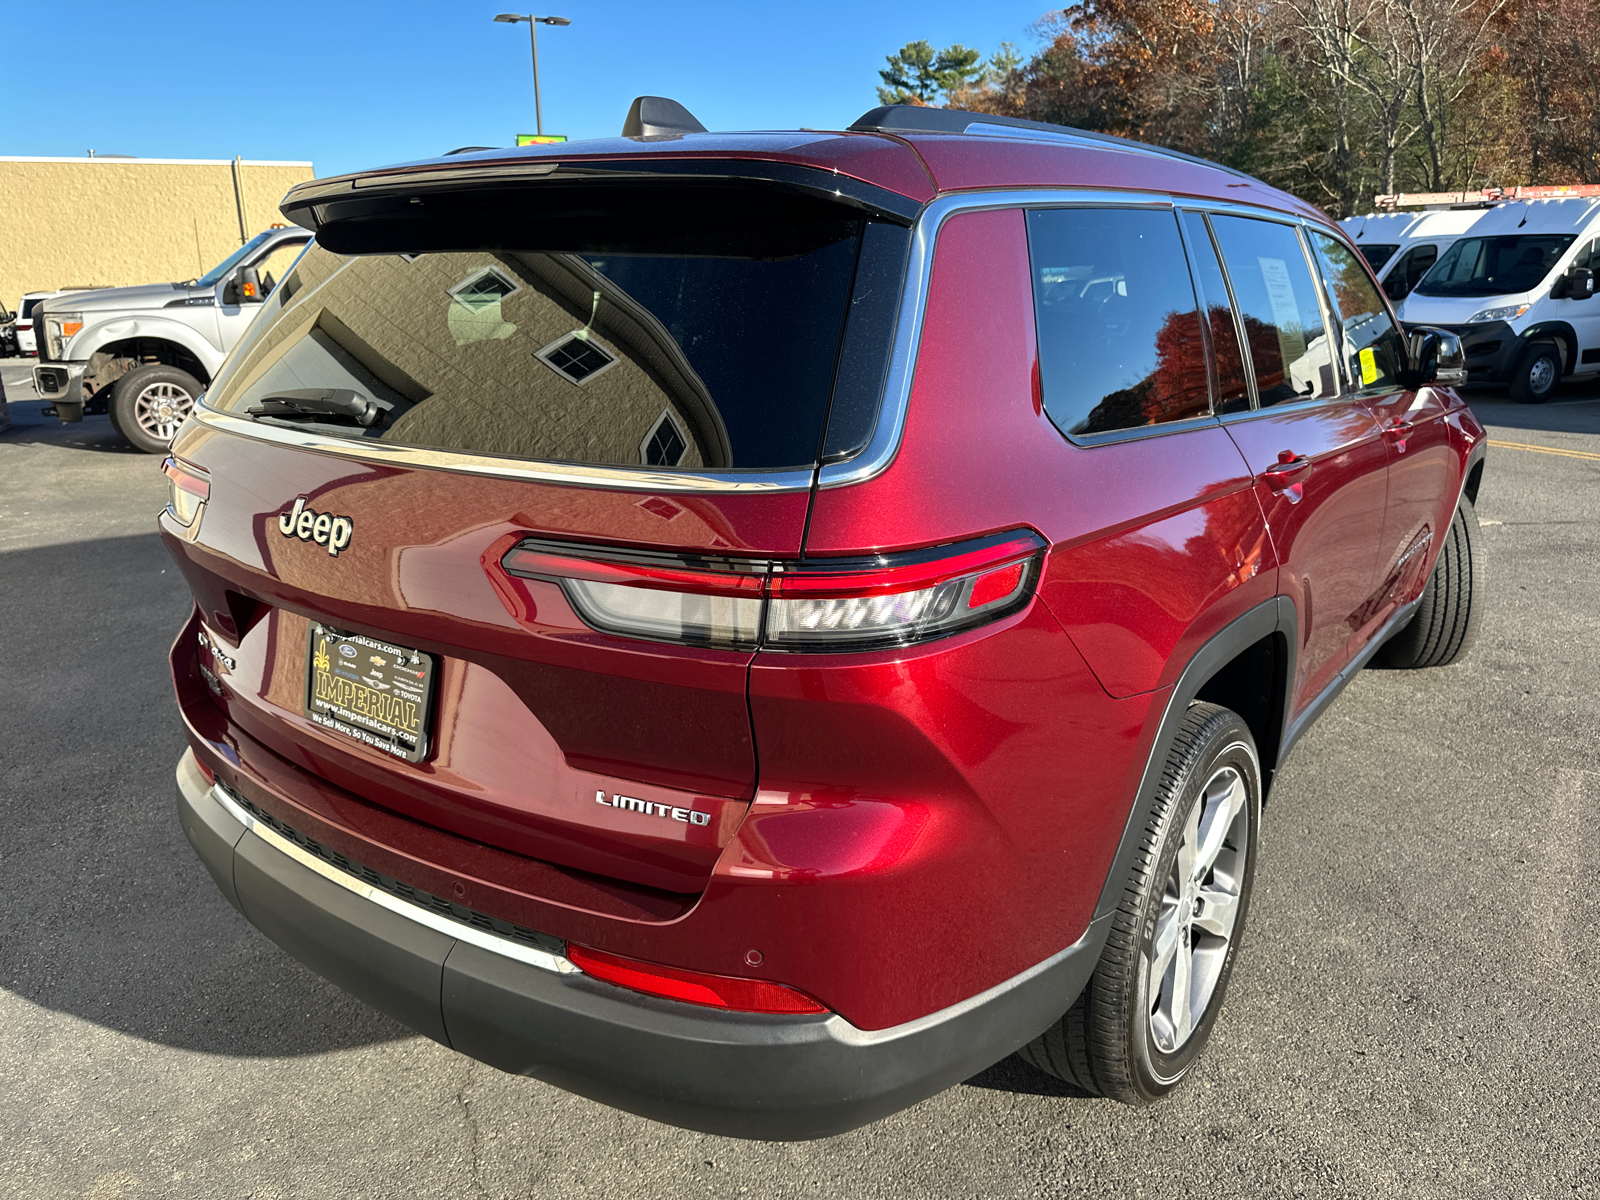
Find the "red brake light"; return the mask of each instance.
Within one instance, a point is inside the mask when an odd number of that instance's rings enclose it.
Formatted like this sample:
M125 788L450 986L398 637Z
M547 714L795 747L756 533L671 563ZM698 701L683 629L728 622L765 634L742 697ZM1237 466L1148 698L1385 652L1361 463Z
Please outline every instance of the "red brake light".
M979 576L975 579L967 600L967 608L976 609L1010 596L1016 591L1023 579L1026 561L1018 561Z
M918 551L858 557L791 561L699 557L525 540L504 554L500 564L511 574L558 581L579 616L595 628L628 636L729 649L823 652L891 648L927 641L1011 614L1028 601L1046 542L1026 529Z
M643 962L569 944L566 957L586 973L601 980L649 994L700 1005L741 1011L787 1014L810 1014L828 1012L825 1007L795 989L777 983L691 971Z

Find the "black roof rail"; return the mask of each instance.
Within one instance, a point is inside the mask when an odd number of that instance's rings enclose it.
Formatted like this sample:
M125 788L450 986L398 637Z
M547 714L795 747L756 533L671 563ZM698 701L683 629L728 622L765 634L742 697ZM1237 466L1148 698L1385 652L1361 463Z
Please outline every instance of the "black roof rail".
M890 105L875 108L864 114L848 127L849 131L900 134L930 133L963 134L974 124L1016 130L1023 137L1029 132L1057 137L1067 137L1105 144L1110 147L1173 158L1222 171L1264 186L1271 186L1235 168L1179 151L1104 133L1044 122L986 113L911 105Z
M498 147L474 145L469 145L460 147L444 152L444 156L448 156L494 149Z

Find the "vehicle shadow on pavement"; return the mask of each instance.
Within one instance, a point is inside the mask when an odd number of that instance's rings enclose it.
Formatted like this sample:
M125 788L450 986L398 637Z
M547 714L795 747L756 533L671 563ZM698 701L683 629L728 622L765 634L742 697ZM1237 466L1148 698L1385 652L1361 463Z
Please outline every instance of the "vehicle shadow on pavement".
M965 1081L965 1086L1031 1095L1087 1099L1097 1099L1092 1094L1041 1070L1015 1056L1011 1055Z
M14 998L167 1046L229 1056L306 1055L415 1036L301 967L246 923L224 900L181 834L174 810L174 768L186 745L167 674L166 653L189 608L190 596L154 533L0 552L0 912L0 1022L15 1030L23 1023Z
M143 452L128 444L111 424L109 417L104 415L85 416L80 423L64 425L55 418L41 414L42 402L9 402L10 428L0 434L0 442L21 445L46 445L131 456L142 456Z

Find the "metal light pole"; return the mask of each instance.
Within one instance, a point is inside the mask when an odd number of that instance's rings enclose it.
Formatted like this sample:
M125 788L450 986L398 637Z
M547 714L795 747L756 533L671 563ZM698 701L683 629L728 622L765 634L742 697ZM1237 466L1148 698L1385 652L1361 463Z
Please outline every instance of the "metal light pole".
M543 136L542 119L542 104L540 92L536 32L537 23L555 26L571 25L571 21L565 17L551 16L540 17L533 14L520 14L505 13L494 16L494 22L517 24L524 21L529 24L536 107L536 123L538 136Z

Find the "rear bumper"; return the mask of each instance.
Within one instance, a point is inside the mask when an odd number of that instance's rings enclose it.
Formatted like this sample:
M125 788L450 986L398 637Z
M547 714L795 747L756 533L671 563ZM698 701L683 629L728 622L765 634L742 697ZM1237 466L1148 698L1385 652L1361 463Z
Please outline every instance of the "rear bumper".
M1110 918L1094 921L1079 942L1026 972L959 1004L902 1025L867 1033L836 1016L785 1017L731 1012L653 998L596 980L573 968L563 954L498 936L377 891L362 879L316 857L249 813L228 792L203 778L190 751L177 769L179 817L187 837L229 901L281 947L344 989L420 1033L499 1069L539 1079L607 1104L672 1124L721 1135L768 1139L804 1139L839 1133L898 1111L971 1076L1035 1037L1075 1000L1096 964Z

